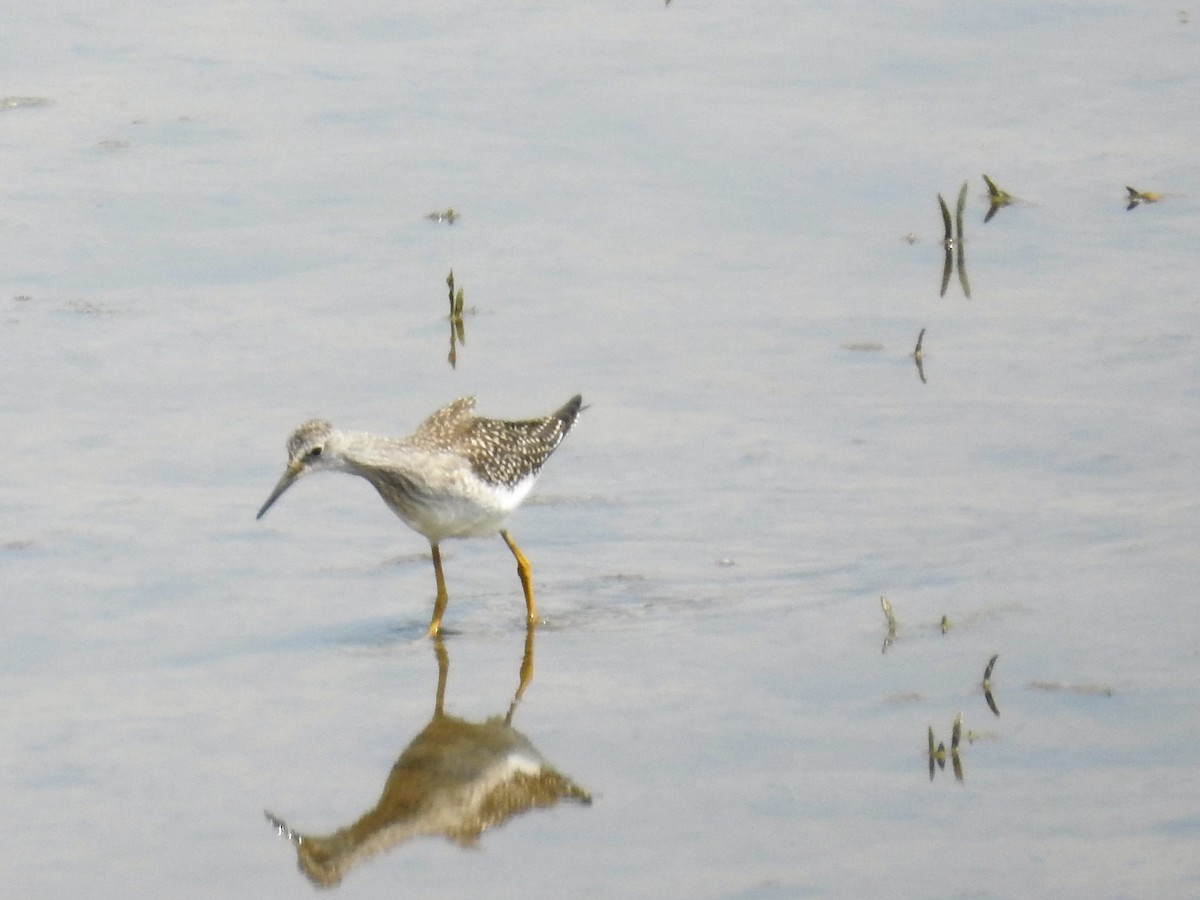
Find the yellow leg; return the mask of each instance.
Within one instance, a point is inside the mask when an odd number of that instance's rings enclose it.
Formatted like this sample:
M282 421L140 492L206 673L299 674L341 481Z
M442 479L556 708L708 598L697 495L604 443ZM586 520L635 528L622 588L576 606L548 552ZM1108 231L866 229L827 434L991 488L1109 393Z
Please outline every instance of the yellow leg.
M433 637L439 636L441 631L441 620L448 602L448 594L446 590L441 562L440 551L437 543L431 543L431 549L437 585L437 594L432 619L427 632L428 636Z
M506 530L501 530L500 533L516 560L518 573L523 589L527 610L527 622L534 624L538 623L533 593L531 569L528 561Z

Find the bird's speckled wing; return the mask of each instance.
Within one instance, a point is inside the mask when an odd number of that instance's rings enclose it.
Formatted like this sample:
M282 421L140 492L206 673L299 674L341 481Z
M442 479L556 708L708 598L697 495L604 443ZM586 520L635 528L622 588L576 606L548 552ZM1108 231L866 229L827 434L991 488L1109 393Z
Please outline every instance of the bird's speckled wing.
M476 403L475 396L465 396L452 401L433 413L422 422L409 438L410 442L425 449L436 450L452 448L460 438L470 427L475 418L473 414Z
M427 419L408 440L412 445L434 452L448 451L467 459L474 473L485 482L513 487L528 477L537 475L545 462L573 425L581 405L580 397L575 397L552 415L528 420L510 421L473 416L474 397L463 397L440 409Z

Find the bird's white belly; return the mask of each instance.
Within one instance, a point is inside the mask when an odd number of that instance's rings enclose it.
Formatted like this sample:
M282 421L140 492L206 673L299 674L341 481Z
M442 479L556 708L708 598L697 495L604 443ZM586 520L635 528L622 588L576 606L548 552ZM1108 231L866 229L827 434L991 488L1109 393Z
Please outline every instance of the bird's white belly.
M532 488L535 478L527 478L512 489L479 484L459 485L454 491L441 493L430 501L407 504L404 510L394 510L412 528L434 542L447 538L479 536L493 534L502 529L508 516L524 499Z

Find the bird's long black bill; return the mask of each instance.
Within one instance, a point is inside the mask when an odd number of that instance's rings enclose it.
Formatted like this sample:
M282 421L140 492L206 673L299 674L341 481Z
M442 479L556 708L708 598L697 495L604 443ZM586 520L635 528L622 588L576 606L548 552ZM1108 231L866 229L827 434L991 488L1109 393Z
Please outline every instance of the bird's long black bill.
M300 472L289 468L281 478L266 501L262 506L256 515L256 519L261 519L281 495L296 481L299 476Z

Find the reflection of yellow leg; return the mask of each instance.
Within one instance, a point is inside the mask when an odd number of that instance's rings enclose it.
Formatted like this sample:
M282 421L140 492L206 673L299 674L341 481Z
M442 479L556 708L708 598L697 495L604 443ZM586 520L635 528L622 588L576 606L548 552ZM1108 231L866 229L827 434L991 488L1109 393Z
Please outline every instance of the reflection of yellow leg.
M534 672L534 645L535 623L527 621L527 626L524 652L520 670L519 684L505 719L505 723L510 725L517 706L521 700L526 689L532 680Z
M435 716L443 715L444 700L449 664L448 654L443 641L440 635L434 635L433 639L435 654L438 664L439 671L437 689L435 697Z
M431 548L437 586L437 594L432 619L427 634L432 637L439 636L441 629L441 620L448 602L448 595L446 590L442 568L439 548L436 543L431 543Z
M536 624L537 620L535 603L533 594L531 570L529 562L506 530L501 530L500 534L516 559L518 574L522 584L527 610L527 622Z

